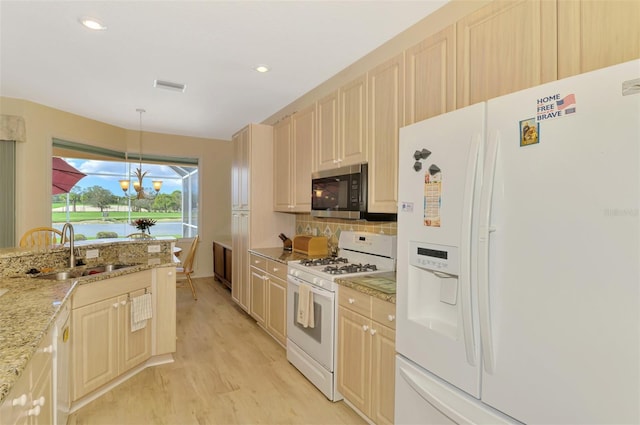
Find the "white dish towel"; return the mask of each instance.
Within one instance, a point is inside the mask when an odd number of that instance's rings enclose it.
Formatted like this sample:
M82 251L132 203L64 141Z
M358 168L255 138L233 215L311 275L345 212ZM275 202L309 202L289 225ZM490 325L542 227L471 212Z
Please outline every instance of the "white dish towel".
M146 327L147 320L152 318L152 298L150 293L146 293L142 295L131 299L131 333Z
M307 327L314 328L315 325L314 320L314 305L313 294L311 286L304 284L299 284L299 293L297 313L296 314L297 318L297 322L304 327L307 328Z

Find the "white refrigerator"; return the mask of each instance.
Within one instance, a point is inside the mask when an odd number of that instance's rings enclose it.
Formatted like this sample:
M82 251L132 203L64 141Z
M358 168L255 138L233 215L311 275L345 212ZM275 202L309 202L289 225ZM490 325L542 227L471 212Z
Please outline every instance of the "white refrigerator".
M640 59L532 88L419 122L400 129L398 227L396 373L396 424L457 423L603 424L640 423Z

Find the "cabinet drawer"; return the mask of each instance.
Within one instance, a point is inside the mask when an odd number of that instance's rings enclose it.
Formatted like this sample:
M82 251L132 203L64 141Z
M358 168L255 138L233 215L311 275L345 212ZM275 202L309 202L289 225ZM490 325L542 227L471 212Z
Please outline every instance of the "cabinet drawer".
M372 298L372 319L377 322L392 329L396 329L396 305L392 303L373 297Z
M371 317L371 296L343 286L339 288L339 305L363 315L367 317Z
M254 254L250 254L250 266L256 267L257 268L263 271L267 271L267 259L263 257Z
M74 309L101 301L105 299L127 293L150 286L152 281L152 270L147 270L111 278L106 278L100 281L94 282L88 284L78 285L72 299L72 308Z
M287 280L287 265L282 263L271 260L267 260L267 272L283 280Z

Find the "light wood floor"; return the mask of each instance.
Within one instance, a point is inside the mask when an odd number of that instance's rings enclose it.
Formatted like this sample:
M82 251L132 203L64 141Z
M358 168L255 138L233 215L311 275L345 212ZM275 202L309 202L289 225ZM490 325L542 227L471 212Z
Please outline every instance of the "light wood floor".
M174 363L148 368L70 416L68 425L131 424L364 424L365 422L343 402L333 403L328 400L287 361L285 350L256 325L254 320L236 306L230 297L229 291L212 278L194 279L199 301L194 301L188 288L177 288L177 330L178 340Z

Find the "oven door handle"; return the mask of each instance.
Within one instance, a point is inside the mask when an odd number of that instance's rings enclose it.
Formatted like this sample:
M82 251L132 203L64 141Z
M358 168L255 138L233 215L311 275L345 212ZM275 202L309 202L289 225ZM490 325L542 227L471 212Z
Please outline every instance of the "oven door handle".
M308 285L313 293L330 299L333 299L335 295L333 292L322 289L310 283L308 283L300 279L296 278L292 276L288 276L288 283L294 285L298 287L302 284Z

